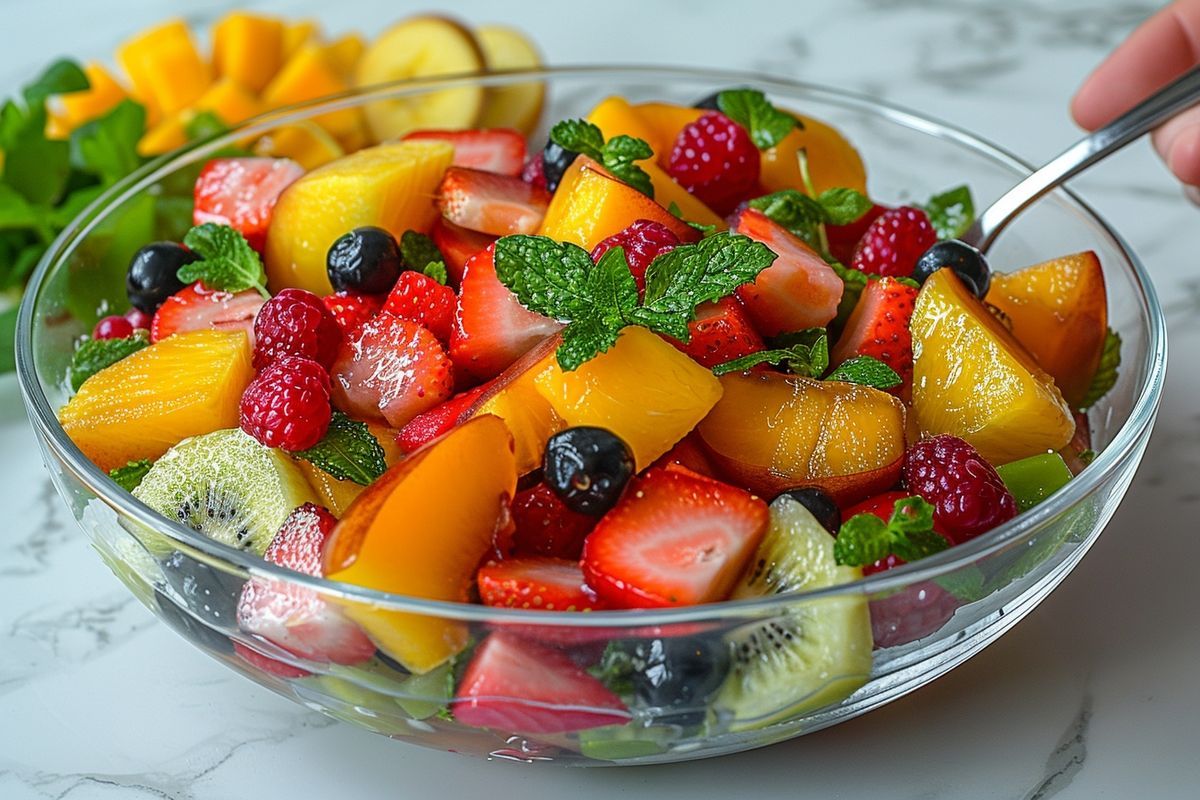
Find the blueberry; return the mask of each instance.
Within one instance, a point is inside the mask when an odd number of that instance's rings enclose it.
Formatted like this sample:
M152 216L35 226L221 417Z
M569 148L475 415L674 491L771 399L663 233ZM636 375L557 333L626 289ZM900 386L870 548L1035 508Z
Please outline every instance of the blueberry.
M922 283L937 270L943 267L950 267L954 272L978 298L983 299L986 295L990 286L991 271L985 256L977 249L959 240L952 239L935 243L919 259L912 274L913 279Z
M707 110L720 111L718 100L721 91L717 91L710 94L692 104L692 108Z
M830 534L836 535L840 529L842 518L840 509L830 496L820 489L813 487L801 487L785 491L784 494L794 499L806 508L813 516Z
M546 445L544 463L545 480L569 509L591 516L601 516L616 504L625 486L634 473L634 461L629 448L618 436L603 428L582 426L567 429L551 437Z
M631 671L628 677L638 704L647 709L655 718L656 723L690 726L702 723L706 715L706 701L723 684L730 667L729 648L721 638L684 637L628 641L613 645L623 652Z
M179 551L173 551L162 563L163 572L168 583L195 616L202 622L215 628L235 629L237 625L237 607L244 582L241 578L197 560Z
M552 192L556 190L566 170L578 156L577 152L565 149L553 141L548 141L542 153L543 162L543 172L546 183L547 190Z
M404 268L400 249L394 236L382 228L366 226L354 229L338 238L329 249L327 256L327 271L330 282L336 291L356 291L371 294L380 294L390 291Z
M184 283L179 280L177 273L182 266L197 260L197 256L179 243L163 241L149 244L138 250L131 259L126 278L126 289L128 298L132 306L147 314L153 314L167 298L184 288Z

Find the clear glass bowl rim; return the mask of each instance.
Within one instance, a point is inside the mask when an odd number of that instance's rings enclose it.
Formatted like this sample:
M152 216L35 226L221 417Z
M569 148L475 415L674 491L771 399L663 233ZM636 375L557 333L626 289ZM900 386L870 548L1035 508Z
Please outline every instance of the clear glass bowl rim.
M1145 266L1124 240L1097 212L1067 188L1055 191L1122 254L1132 271L1148 336L1144 362L1136 365L1146 376L1129 416L1110 443L1078 477L1032 510L976 539L925 559L854 582L812 591L670 609L590 612L585 614L559 614L435 600L388 593L292 571L215 541L149 509L119 487L84 455L63 431L36 375L32 337L33 315L49 272L113 209L187 162L243 139L263 134L275 127L376 100L416 95L437 89L471 86L495 87L536 80L572 79L598 81L698 81L714 87L748 84L765 91L802 92L826 103L870 114L918 132L958 144L1022 176L1034 168L1005 149L962 128L867 95L753 72L680 66L599 64L476 73L387 83L336 94L261 115L217 137L193 143L151 161L101 195L55 239L32 274L18 314L16 337L17 375L27 413L49 447L88 489L120 514L167 535L212 560L261 577L287 581L354 602L381 608L471 622L532 624L550 627L617 627L661 625L776 613L785 606L837 595L885 593L945 575L1033 535L1045 523L1075 506L1135 452L1153 423L1162 394L1167 356L1165 317Z

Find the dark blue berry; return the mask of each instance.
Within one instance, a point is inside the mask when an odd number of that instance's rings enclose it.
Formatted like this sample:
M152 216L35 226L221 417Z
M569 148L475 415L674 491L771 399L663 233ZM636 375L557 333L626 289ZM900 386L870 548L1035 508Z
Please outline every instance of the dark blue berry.
M565 149L553 141L549 141L543 151L543 172L546 183L547 190L552 192L556 190L565 172L578 156L577 152Z
M638 705L658 723L691 726L703 722L707 712L707 700L724 682L730 667L730 656L727 644L721 638L687 637L624 641L611 645L619 653L615 657L625 662L629 671L628 678Z
M794 499L806 508L824 529L835 536L840 529L842 518L840 509L830 496L820 489L813 487L800 487L782 493Z
M978 298L983 299L986 295L990 286L991 271L986 258L979 250L959 240L952 239L935 243L919 259L912 274L913 279L922 283L937 270L944 267L950 267L959 278Z
M198 620L197 624L203 623L218 629L237 629L237 606L245 580L191 557L179 551L173 551L162 563L163 572L168 584Z
M390 291L404 268L400 248L394 236L382 228L366 226L357 228L338 238L329 249L327 256L327 272L331 284L336 291L355 291L370 294L381 294Z
M202 623L160 591L155 589L154 598L157 616L177 633L203 649L216 654L227 654L233 652L232 642L227 636Z
M718 100L720 93L719 91L710 94L693 103L692 107L698 109L720 111Z
M571 510L591 516L601 516L616 504L624 488L634 473L634 461L629 448L618 436L603 428L582 426L567 429L551 437L546 445L543 471L546 482Z
M147 314L153 315L167 298L184 288L185 284L179 280L177 273L181 267L197 260L197 256L179 243L163 241L146 245L136 252L130 262L126 278L126 292L131 305Z

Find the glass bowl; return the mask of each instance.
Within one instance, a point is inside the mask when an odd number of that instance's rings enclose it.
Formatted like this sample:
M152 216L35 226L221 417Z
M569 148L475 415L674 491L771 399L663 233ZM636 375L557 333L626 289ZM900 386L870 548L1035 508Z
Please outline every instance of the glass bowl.
M658 67L579 67L401 83L337 96L256 119L224 136L189 147L151 163L101 197L62 234L40 264L21 307L17 343L18 371L27 409L56 487L106 563L156 615L206 653L255 681L308 707L399 740L484 757L577 765L672 762L736 752L795 737L858 716L932 681L986 646L1032 610L1073 569L1103 530L1130 483L1148 441L1163 385L1166 349L1163 314L1142 265L1114 230L1074 195L1060 189L1030 209L997 241L990 258L1001 271L1087 248L1098 252L1107 279L1110 321L1122 337L1123 364L1116 388L1089 413L1097 459L1074 480L1038 506L988 534L935 556L847 585L816 591L669 610L572 614L500 609L391 595L290 572L208 539L142 505L91 464L65 434L54 413L69 397L65 376L75 341L106 309L124 307L123 274L131 252L148 240L179 237L190 223L190 186L199 165L221 149L318 115L457 86L501 87L541 81L550 100L532 145L544 142L546 120L580 115L606 95L688 104L723 86L754 86L780 105L827 121L845 132L865 157L872 197L893 204L968 182L978 199L992 199L1028 172L1027 165L994 145L962 130L866 97L756 74ZM582 668L593 668L609 651L669 653L656 685L641 684L642 701L629 715L609 713L605 727L563 731L537 721L544 707L524 696L500 697L527 722L500 729L476 728L455 721L450 699L465 658L424 675L411 675L385 655L356 667L306 661L238 629L233 608L240 589L250 577L309 591L354 615L430 626L456 641L477 643L489 636L517 637ZM714 711L706 700L712 675L752 634L817 635L822 615L869 608L876 649L847 674L804 663L774 677L772 703L749 717ZM131 532L148 528L170 541L171 557L150 553ZM573 708L567 719L590 718L588 708Z

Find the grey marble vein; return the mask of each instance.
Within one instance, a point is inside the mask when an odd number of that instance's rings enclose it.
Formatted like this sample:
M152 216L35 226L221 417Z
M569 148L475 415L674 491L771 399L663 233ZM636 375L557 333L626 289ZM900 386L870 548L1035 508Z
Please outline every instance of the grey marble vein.
M1092 697L1090 693L1085 693L1076 716L1066 730L1047 760L1043 780L1025 796L1024 800L1047 800L1067 787L1082 768L1087 759L1087 734L1092 715Z
M43 477L27 514L29 521L23 526L29 533L23 538L15 541L0 560L0 577L24 577L42 573L50 567L52 554L65 544L80 537L80 531L66 519L66 514L62 502L49 478Z

